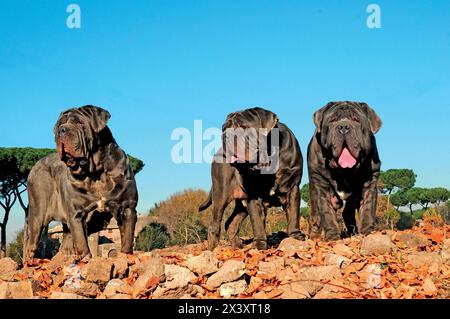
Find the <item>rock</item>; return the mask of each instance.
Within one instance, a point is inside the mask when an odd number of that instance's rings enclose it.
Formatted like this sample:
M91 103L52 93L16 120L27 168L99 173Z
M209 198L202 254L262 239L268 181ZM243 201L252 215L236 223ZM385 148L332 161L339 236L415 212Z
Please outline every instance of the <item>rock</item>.
M336 294L340 292L343 292L345 289L331 285L325 285L314 297L313 299L336 299ZM342 282L338 280L334 280L330 281L330 284L342 285Z
M300 297L295 299L304 299L309 298L311 297L309 293L300 282L294 282L290 284L290 288L292 291L293 292L299 295L303 295Z
M360 253L364 256L373 255L381 255L389 253L397 249L388 236L379 234L370 234L363 239L361 245Z
M442 264L442 260L440 254L437 252L420 252L407 256L408 263L412 265L413 267L418 268L425 266L431 267L435 264L440 265Z
M109 281L104 290L103 293L107 298L109 298L114 295L119 294L124 294L131 295L132 293L132 288L125 282L119 279L114 279L110 281Z
M65 300L84 299L88 299L88 298L72 293L58 292L54 292L50 295L50 299Z
M398 245L401 247L416 248L422 248L427 246L430 245L430 241L423 235L411 233L402 233L397 236Z
M137 264L131 267L131 271L139 275L140 276L144 274L145 273L150 273L154 276L156 276L161 280L159 281L164 281L165 277L165 265L164 261L161 257L152 255L153 256L145 261L145 262Z
M186 266L193 272L200 276L213 274L218 271L219 267L218 267L220 262L216 257L215 259L214 252L207 251L196 257L190 257L186 262Z
M33 298L33 289L31 281L23 281L19 282L6 282L0 284L0 299L29 299Z
M53 273L56 273L63 269L64 267L72 264L76 264L76 256L68 256L60 252L58 252L52 259L50 262L44 265L44 268L49 270Z
M450 263L450 238L446 239L445 239L443 243L443 247L441 253L442 259L445 264Z
M340 255L334 254L324 254L324 261L325 265L336 265L340 268L344 268L349 265L352 261L350 259Z
M113 263L113 278L120 278L118 279L126 278L128 275L128 269L129 271L128 263L128 259L126 254L119 254L118 256L112 259Z
M208 289L212 290L219 287L224 283L232 282L238 280L246 271L244 262L235 260L227 260L223 265L219 270L219 271L214 274L207 280L206 285Z
M220 295L225 298L229 298L232 296L236 296L241 294L244 293L247 288L247 284L245 280L240 280L234 282L223 284L220 288Z
M4 258L0 259L0 277L7 274L15 272L19 267L17 263L13 260L12 259L7 257L8 258Z
M188 269L177 265L165 265L165 273L166 281L163 287L169 290L175 289L184 288L189 285L189 283L198 278L197 276Z
M280 297L281 299L296 300L303 299L307 299L307 297L305 295L301 294L288 290L287 290L283 292L283 293Z
M314 242L310 240L305 241L301 241L290 237L283 240L278 247L278 249L284 252L293 252L297 251L304 252L308 251L312 248L313 248L315 244Z
M87 281L101 284L105 284L112 278L113 266L113 261L99 257L94 257L82 270L82 277L86 279Z
M341 278L342 276L339 266L317 266L306 268L301 270L298 276L301 281L297 283L310 294L308 295L314 296L323 286L322 282L334 279Z
M135 282L132 289L132 294L133 298L136 298L149 292L153 291L157 287L160 282L160 277L156 275L151 271L153 270L149 270L140 276L138 278Z
M118 300L129 300L133 298L129 295L127 294L123 294L117 293L119 294L114 294L108 297L107 299Z
M279 271L285 267L285 263L284 258L280 257L276 257L270 261L263 262L265 261L260 262L258 266L259 268L259 273L274 275L275 276Z
M428 296L434 296L437 292L437 288L429 276L424 282L423 287L422 285L423 294L427 295Z
M97 297L98 294L100 294L100 290L97 284L90 282L82 282L79 288L72 287L68 287L66 286L62 287L62 291L65 293L69 293L83 296L89 298L93 298Z
M350 258L354 255L354 253L352 249L346 245L342 243L337 243L333 248L334 253L345 257Z

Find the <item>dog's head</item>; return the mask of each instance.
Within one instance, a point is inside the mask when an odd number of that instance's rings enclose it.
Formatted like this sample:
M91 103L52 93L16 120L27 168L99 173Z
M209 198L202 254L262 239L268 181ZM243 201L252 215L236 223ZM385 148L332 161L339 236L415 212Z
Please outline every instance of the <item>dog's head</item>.
M336 168L349 169L358 168L373 148L373 135L381 128L382 124L381 120L374 110L365 103L342 101L344 102L330 102L315 113L313 119L316 126L316 131L319 142L326 152L326 156L331 160L331 166Z
M89 105L81 107L69 109L61 114L54 128L54 132L58 155L61 160L74 172L80 172L89 168L89 163L93 153L95 153L102 142L101 135L111 135L106 123L110 118L110 113L104 109L94 106Z
M228 163L257 163L259 155L263 152L268 154L266 138L278 123L278 117L272 112L258 107L232 113L228 116L222 128L222 146Z

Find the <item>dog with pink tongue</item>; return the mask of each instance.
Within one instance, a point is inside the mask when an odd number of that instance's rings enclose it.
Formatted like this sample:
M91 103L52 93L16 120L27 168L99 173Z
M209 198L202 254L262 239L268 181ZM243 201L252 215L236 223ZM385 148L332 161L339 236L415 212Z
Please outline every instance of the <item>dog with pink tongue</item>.
M313 118L316 128L308 149L308 167L310 186L310 202L311 208L310 221L310 237L314 239L319 238L323 235L326 241L335 240L359 233L368 234L373 231L374 227L377 202L377 182L380 174L381 164L376 146L375 133L382 127L382 122L374 110L365 103L343 101L341 102L330 102L315 113ZM346 229L341 230L335 216L342 211Z

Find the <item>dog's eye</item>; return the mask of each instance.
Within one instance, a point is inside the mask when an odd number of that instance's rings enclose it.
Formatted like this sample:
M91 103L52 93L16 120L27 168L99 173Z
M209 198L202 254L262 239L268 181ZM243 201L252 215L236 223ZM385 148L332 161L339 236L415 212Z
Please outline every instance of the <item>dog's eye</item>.
M355 118L357 117L353 118L352 117L352 121L357 122L355 123L360 123L360 122L359 118Z

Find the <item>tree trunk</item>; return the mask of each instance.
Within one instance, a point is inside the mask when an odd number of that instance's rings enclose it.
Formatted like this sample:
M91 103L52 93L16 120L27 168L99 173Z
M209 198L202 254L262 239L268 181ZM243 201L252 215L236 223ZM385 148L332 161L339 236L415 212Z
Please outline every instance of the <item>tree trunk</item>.
M413 215L413 211L412 208L413 204L410 204L409 206L411 214L412 215Z
M2 223L0 225L0 258L2 258L6 257L6 224Z

